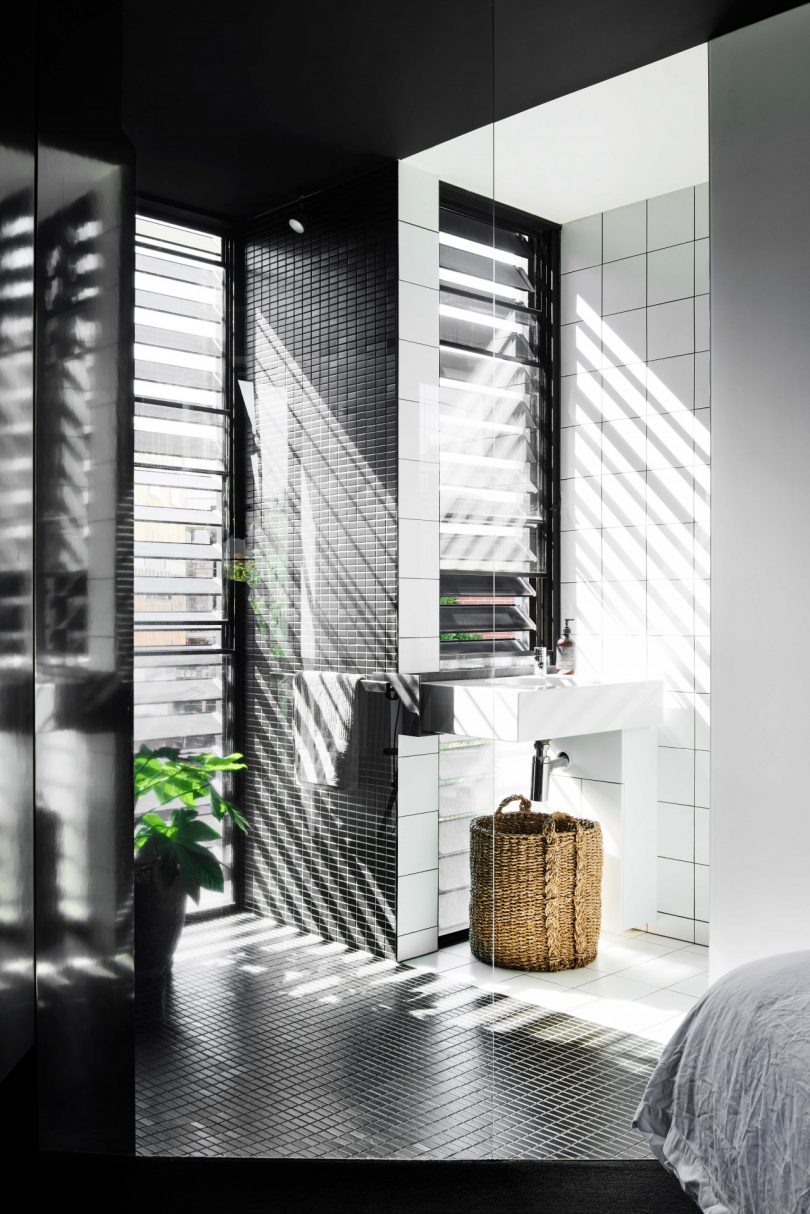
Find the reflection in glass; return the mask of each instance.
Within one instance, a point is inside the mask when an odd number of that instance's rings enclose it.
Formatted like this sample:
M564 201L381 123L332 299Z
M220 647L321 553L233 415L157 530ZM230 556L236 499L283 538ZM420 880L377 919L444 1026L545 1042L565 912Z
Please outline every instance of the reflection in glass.
M33 1041L33 871L31 806L33 771L31 703L32 672L33 432L34 159L30 153L3 143L0 148L0 371L0 756L4 782L0 811L0 986L4 1008L3 1031L0 1035L0 1080L14 1067Z

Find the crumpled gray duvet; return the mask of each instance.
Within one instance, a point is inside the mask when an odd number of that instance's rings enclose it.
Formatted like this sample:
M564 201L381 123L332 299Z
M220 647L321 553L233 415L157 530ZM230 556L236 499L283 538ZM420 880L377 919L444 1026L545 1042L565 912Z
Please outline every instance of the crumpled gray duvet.
M740 967L721 978L695 1007L665 1048L633 1121L662 1163L674 1173L705 1214L810 1214L810 951L780 955Z

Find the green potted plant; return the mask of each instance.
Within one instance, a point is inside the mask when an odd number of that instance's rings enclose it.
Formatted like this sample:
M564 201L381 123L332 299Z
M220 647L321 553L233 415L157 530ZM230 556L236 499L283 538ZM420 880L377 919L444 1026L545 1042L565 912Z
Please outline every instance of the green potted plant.
M167 973L185 920L187 897L198 903L202 888L220 892L225 888L222 864L205 844L220 838L219 831L199 818L198 801L209 801L211 812L219 823L229 817L235 827L248 834L248 823L236 805L224 799L213 785L221 773L246 769L241 753L222 757L209 752L181 757L179 750L166 747L153 750L143 744L134 758L134 780L135 802L151 793L162 810L179 801L169 815L154 810L135 817L135 960L138 977L157 980Z

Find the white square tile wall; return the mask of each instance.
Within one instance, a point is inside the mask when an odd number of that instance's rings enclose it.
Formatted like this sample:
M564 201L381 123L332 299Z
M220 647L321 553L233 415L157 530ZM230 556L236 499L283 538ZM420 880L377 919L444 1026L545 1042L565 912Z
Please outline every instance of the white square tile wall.
M609 211L600 216L595 216L578 222L595 224L601 219L603 256L604 264L644 253L647 247L647 210L646 203L642 201ZM566 236L563 228L563 241Z
M570 273L602 264L602 224L600 214L565 224L561 237L561 269L563 273Z
M398 937L415 932L438 927L438 869L400 876L398 880L397 924Z
M398 275L399 279L398 341L398 424L399 454L397 503L399 542L399 670L409 673L427 673L439 669L439 578L440 572L439 505L439 179L406 163L399 163Z
M607 316L616 313L646 307L647 300L645 276L647 269L647 258L643 255L620 259L605 265L603 271L603 286L602 315Z
M399 549L398 614L399 625L398 668L405 673L427 673L439 669L439 596L440 554L439 529L439 185L437 177L402 162L399 166L398 272L399 282L398 338L398 432L399 452L397 504ZM439 782L437 738L399 738L397 952L399 960L420 956L437 948L439 913Z
M658 919L648 928L661 934L703 944L708 942L710 703L709 673L710 273L708 186L703 184L563 225L562 237L563 309L561 339L561 526L562 614L575 617L580 672L596 677L662 677L665 685L664 724L659 732Z

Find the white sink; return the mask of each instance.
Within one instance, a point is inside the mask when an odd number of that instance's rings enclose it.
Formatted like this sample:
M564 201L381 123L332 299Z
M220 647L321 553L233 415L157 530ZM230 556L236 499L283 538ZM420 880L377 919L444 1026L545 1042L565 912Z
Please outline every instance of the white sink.
M579 679L575 676L526 676L428 681L422 683L422 727L431 732L490 738L507 741L532 741L660 725L662 720L663 683L659 680L598 682Z
M551 675L543 676L516 676L509 679L510 685L530 688L547 689L558 687L570 686L573 682L573 676L555 676ZM583 685L581 681L579 685Z

